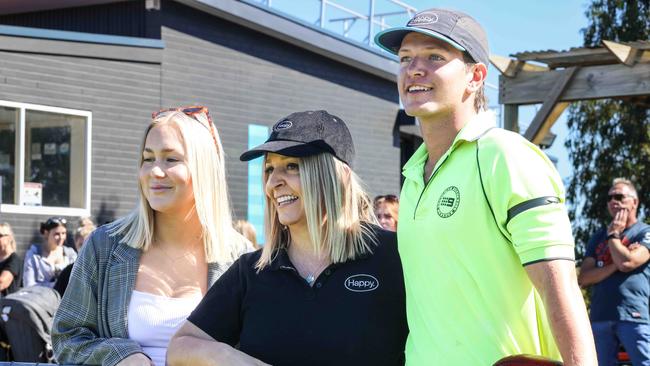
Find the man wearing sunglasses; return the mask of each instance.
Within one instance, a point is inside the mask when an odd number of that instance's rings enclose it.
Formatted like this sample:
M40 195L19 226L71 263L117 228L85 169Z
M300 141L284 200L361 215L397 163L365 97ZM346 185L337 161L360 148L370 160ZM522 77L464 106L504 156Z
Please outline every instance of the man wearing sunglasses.
M580 271L579 282L582 287L593 285L590 314L596 346L599 365L616 365L616 356L621 343L630 357L633 365L650 365L650 320L649 316L650 278L650 267L648 263L650 256L650 226L637 220L638 198L637 192L631 181L618 177L613 182L608 194L607 209L612 218L611 222L593 235L587 245L586 255Z

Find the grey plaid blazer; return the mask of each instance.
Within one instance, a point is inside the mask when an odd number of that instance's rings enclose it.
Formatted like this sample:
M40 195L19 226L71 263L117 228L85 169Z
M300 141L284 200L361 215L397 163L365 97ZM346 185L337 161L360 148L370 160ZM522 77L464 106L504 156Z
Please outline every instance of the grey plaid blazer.
M68 287L54 318L52 329L52 341L57 361L62 364L114 365L131 354L144 352L136 341L129 339L127 324L127 314L130 297L135 285L141 251L118 242L120 238L108 236L106 224L94 231L82 248L72 271ZM229 266L211 262L208 266L208 285L211 286Z

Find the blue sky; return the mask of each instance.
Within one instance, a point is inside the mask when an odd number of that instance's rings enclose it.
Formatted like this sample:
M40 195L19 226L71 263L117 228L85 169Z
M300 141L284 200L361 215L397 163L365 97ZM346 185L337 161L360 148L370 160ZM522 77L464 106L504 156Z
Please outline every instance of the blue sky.
M582 35L580 30L588 25L584 13L590 0L548 0L541 2L532 1L498 0L485 1L475 0L445 0L441 1L421 0L400 0L420 10L433 7L443 7L456 9L468 13L479 21L484 27L488 35L491 53L503 56L525 51L555 50L559 51L582 46ZM273 8L299 17L309 22L317 23L320 16L320 0L271 0ZM553 146L545 151L558 159L557 168L565 180L571 173L568 157L564 144L566 133L566 111L553 126L552 131L558 135ZM340 34L343 28L343 23L330 20L350 15L333 7L327 6L326 27ZM370 0L334 0L339 4L359 13L367 14ZM350 28L349 37L361 41L367 36L368 22L358 21ZM520 107L520 126L526 127L532 120L539 106ZM402 10L387 0L375 0L376 13ZM407 15L386 16L386 22L391 25L403 25L408 19ZM490 66L488 73L488 84L498 85L498 71ZM487 88L491 106L498 105L498 91ZM252 0L259 2L265 0Z

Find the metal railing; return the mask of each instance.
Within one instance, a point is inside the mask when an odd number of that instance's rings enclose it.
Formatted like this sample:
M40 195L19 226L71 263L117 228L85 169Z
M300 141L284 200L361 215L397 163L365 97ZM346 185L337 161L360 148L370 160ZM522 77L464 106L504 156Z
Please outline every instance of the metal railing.
M327 24L340 24L341 26L336 32L347 38L349 38L369 46L376 47L373 43L373 38L376 32L398 25L395 21L399 18L402 23L413 16L417 12L416 8L400 0L368 0L367 12L360 12L352 9L348 6L343 5L344 1L340 0L312 0L319 3L319 17L313 24L321 28L331 30ZM364 22L365 31L360 39L356 39L351 36L351 29L360 22ZM273 0L247 0L247 1L274 9L277 9ZM305 18L305 14L297 10L291 11L285 10L279 10L297 18L311 22L313 21ZM342 12L347 15L328 19L328 14L333 11ZM394 10L377 11L379 1L384 7L388 6L394 8ZM394 24L389 24L392 19Z

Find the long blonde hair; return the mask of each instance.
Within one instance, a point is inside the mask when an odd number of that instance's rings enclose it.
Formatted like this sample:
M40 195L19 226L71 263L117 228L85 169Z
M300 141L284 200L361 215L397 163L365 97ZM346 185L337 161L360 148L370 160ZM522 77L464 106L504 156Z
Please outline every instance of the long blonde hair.
M139 167L143 162L142 152L144 149L148 133L155 127L167 124L177 127L183 142L186 154L186 161L191 175L195 204L195 209L202 228L202 238L207 262L229 262L235 260L238 254L234 244L241 241L241 237L236 234L232 226L232 219L226 182L224 151L218 134L215 129L215 139L206 131L207 119L201 113L191 117L181 112L171 111L159 114L146 129L140 150ZM138 179L139 202L135 209L128 215L111 224L109 231L113 236L121 236L120 243L145 251L152 245L154 234L154 211L150 206L144 194L141 184ZM206 120L200 123L193 118Z
M322 153L317 155L301 158L299 163L300 179L303 195L302 200L310 238L316 253L326 253L332 263L341 263L372 252L372 246L376 244L376 238L367 223L377 224L371 202L358 177L347 165L328 153ZM266 243L256 267L259 271L270 264L277 250L287 247L290 242L289 231L280 223L276 209L271 199L267 195L265 216L266 228ZM268 178L266 172L263 176L265 183Z

